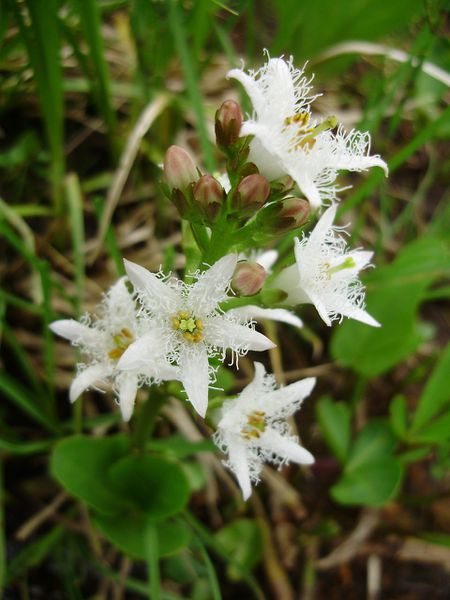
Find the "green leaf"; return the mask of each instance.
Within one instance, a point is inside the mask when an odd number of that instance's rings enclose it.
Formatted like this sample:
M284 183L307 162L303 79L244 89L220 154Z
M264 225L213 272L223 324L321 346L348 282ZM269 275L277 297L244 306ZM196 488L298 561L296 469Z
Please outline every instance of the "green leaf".
M51 473L66 490L98 511L106 513L114 513L124 509L125 502L112 486L108 476L108 469L128 452L129 446L127 438L121 435L107 438L93 438L79 435L67 438L56 445L51 460Z
M396 492L400 482L403 470L401 461L393 454L396 443L395 437L387 424L381 420L374 420L366 425L358 435L349 452L349 459L345 466L344 471L339 481L331 488L332 497L341 504L352 505L381 506L391 498Z
M112 466L108 474L109 480L120 497L126 498L145 513L147 518L153 521L160 521L181 511L189 500L189 484L183 470L177 463L159 456L129 456L121 460Z
M238 519L223 528L218 532L214 536L218 543L229 555L233 556L233 564L230 564L227 570L230 579L237 580L241 579L245 574L249 574L262 558L262 550L263 542L261 529L255 521L248 519Z
M406 400L404 396L400 394L395 396L391 402L389 407L390 417L390 423L392 428L395 433L400 439L404 438L406 433L407 427L407 413Z
M449 343L440 360L427 383L419 401L413 420L411 431L415 432L422 428L432 417L436 415L443 406L450 401L450 387L449 383L450 365L450 345Z
M416 324L417 311L425 291L431 283L448 273L450 261L447 246L436 238L425 238L407 245L392 264L373 271L366 277L367 287L367 309L381 324L381 328L374 328L358 322L349 320L336 329L332 339L331 350L333 357L341 363L368 377L373 377L381 374L415 351L421 340Z
M412 435L412 439L416 442L436 444L444 444L450 440L450 412L447 413L438 418L437 418L430 423L426 425L418 432Z
M328 397L322 397L317 404L317 417L326 442L336 457L341 463L345 462L348 452L350 441L351 414L348 406L341 402L335 403Z
M132 558L147 560L144 534L149 519L143 513L131 512L124 512L120 516L114 515L95 515L93 520L103 534L107 538L121 550ZM156 524L158 539L158 545L160 557L169 555L175 553L189 542L189 532L186 526L180 521L163 521Z

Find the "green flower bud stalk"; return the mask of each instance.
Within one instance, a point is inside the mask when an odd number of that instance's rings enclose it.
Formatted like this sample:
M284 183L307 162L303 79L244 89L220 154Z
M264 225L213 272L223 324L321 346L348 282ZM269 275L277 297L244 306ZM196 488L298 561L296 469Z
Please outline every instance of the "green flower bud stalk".
M263 206L270 194L270 185L266 178L259 174L252 174L243 178L237 187L232 199L232 203L233 207L239 210L256 210Z
M172 145L167 150L164 161L164 172L166 180L171 190L178 189L185 192L189 186L199 178L198 172L194 162L190 155L182 148L178 146Z
M237 264L231 282L232 288L238 296L252 296L258 293L263 287L267 274L265 269L259 264L255 262L242 261Z
M219 214L223 204L225 193L219 182L212 175L205 175L200 177L193 187L192 193L194 201L199 207L205 218L210 222L214 222Z
M238 140L241 127L243 120L243 116L239 104L232 100L226 100L217 111L215 117L215 131L217 144L221 149L226 149L235 144Z

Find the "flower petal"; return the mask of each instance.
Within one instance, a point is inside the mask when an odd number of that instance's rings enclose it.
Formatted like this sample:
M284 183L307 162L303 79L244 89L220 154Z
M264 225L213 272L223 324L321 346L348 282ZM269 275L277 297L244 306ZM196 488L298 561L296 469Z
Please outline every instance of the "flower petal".
M285 309L270 309L252 305L247 305L247 306L231 309L227 314L237 317L243 320L248 319L267 319L286 323L298 328L302 328L303 324L302 320L292 312Z
M316 378L310 377L293 383L270 392L270 398L268 403L269 407L266 412L270 415L283 415L285 418L291 415L301 407L303 400L309 396L314 387L316 382Z
M342 315L359 321L368 325L375 327L381 327L381 324L368 313L368 312L361 308L357 307L351 307L342 311Z
M188 399L192 404L197 413L204 419L208 404L209 370L208 356L205 348L203 344L190 348L185 348L180 352L179 365L179 373L178 378L183 383Z
M294 180L314 210L318 208L322 205L322 199L317 185L315 184L313 179L303 172L304 166L300 160L298 164L292 165L289 163L286 164L286 171Z
M222 317L209 319L207 326L204 331L204 337L206 342L214 346L225 349L230 348L234 351L248 350L263 351L277 346L264 335L245 325L239 324Z
M275 430L271 428L267 428L265 432L261 434L258 443L261 447L284 459L300 464L313 464L315 461L311 453L290 438L283 436Z
M223 257L202 274L197 281L192 287L188 296L188 303L189 307L195 314L204 316L212 312L217 307L218 303L224 299L238 260L238 255L234 253Z
M88 388L95 384L99 380L105 380L110 375L111 371L107 365L103 363L98 363L86 368L77 375L72 382L69 393L70 401L73 402Z
M98 332L91 328L73 319L63 319L51 323L49 327L56 334L72 342L88 345L95 343L98 338Z
M239 69L231 69L227 74L227 78L231 78L235 79L241 83L250 99L255 110L258 112L264 109L265 101L265 97L254 78L246 74L243 70Z
M244 502L251 496L252 491L249 465L247 458L247 450L245 444L235 439L235 435L229 442L228 452L229 458L229 465L237 479L242 492Z
M337 207L336 203L324 211L308 238L308 245L319 245L324 242L328 232L332 228L336 215ZM295 253L297 259L297 252L301 252L301 246L299 240L296 238Z
M144 301L151 310L160 310L161 308L166 311L175 313L180 303L180 297L176 290L162 280L153 273L141 266L128 260L124 259L124 263L127 274L137 291L145 293Z
M262 266L265 270L269 272L277 260L279 255L278 251L271 249L273 250L268 250L261 253L260 255L256 257L256 262Z
M118 397L122 416L124 421L129 421L132 415L138 386L138 379L137 375L127 374L120 377L118 381Z
M127 348L120 358L117 364L117 368L122 371L135 371L150 376L156 376L158 369L158 365L165 356L165 348L162 342L164 338L164 332L159 328L154 328L139 338Z

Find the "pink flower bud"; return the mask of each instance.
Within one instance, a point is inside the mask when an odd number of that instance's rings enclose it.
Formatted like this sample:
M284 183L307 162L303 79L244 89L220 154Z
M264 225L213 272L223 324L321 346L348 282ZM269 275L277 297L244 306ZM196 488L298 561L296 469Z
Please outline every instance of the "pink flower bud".
M220 148L227 148L236 143L239 138L239 135L243 119L242 113L239 104L232 100L226 100L217 111L215 117L215 130L217 143Z
M264 268L258 263L246 261L240 261L237 265L233 275L231 284L234 291L241 296L251 296L257 294L263 287L267 274Z
M307 222L310 212L310 205L307 200L298 198L288 198L281 201L281 209L278 215L280 221L280 225L283 225L283 221L288 226L288 230L302 226Z
M239 184L233 198L233 205L237 208L244 208L251 207L252 209L256 209L262 206L266 201L270 193L270 185L266 178L259 174L252 174L243 178Z
M185 190L189 185L197 180L199 176L194 162L189 154L182 148L174 145L173 145L168 148L165 156L164 165L164 171L167 182L171 189L176 189Z
M222 187L216 179L210 175L204 175L198 179L194 186L192 191L194 200L200 207L206 218L210 221L214 221L221 209L224 197L224 191Z

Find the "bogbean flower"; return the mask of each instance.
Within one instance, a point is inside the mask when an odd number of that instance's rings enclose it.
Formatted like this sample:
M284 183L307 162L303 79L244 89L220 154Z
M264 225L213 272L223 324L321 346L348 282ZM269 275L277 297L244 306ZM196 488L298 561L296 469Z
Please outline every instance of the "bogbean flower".
M245 501L249 498L252 492L251 483L257 483L264 462L274 463L279 468L290 461L300 464L312 464L314 459L311 453L298 444L298 437L291 435L289 426L286 420L299 409L303 401L311 392L315 384L315 378L308 378L276 390L274 376L266 374L264 366L255 362L255 378L235 399L226 401L223 406L218 428L213 437L214 441L221 451L229 455L226 464L235 474Z
M289 174L314 208L320 207L323 200L332 201L336 199L338 189L335 185L338 170L361 171L377 165L387 173L387 165L378 155L370 156L370 133L353 130L346 132L341 124L335 132L331 131L338 125L335 116L316 121L311 112L311 105L316 97L311 92L312 88L302 69L294 68L292 59L272 58L260 69L246 73L241 69L232 69L227 76L238 80L243 86L253 105L253 115L242 124L240 136L254 136L250 146L249 161L254 162L262 174L270 180Z
M373 252L359 250L347 251L346 239L336 233L336 228L332 226L336 213L336 204L326 210L309 236L302 239L295 238L295 254L296 262L291 266L283 270L273 283L274 287L285 291L288 295L286 303L293 305L304 303L312 303L325 323L330 327L333 320L346 317L358 320L369 325L377 327L381 325L364 310L364 288L358 277L359 271L369 265Z
M146 376L148 364L154 353L162 353L177 370L176 378L182 382L190 402L201 416L205 415L208 402L208 388L213 379L214 374L208 362L209 357L218 356L224 361L227 348L236 356L244 354L249 350L266 350L275 346L268 338L255 331L251 321L234 317L221 311L219 304L226 300L231 280L237 261L237 254L231 254L222 258L206 271L198 275L196 282L190 285L175 279L164 279L140 266L125 260L127 273L135 288L142 307L142 314L147 323L147 328L144 334L126 349L119 362L119 367L125 371L137 371Z
M112 387L117 396L123 418L127 422L131 417L138 387L145 382L136 370L124 372L117 368L118 361L127 348L139 336L141 323L136 314L136 304L126 285L126 278L121 278L108 291L97 311L97 316L92 318L87 316L81 322L71 319L64 319L53 322L50 326L53 332L72 342L74 346L78 347L85 358L85 362L78 365L78 373L71 385L69 396L73 403L86 389L94 387ZM160 353L149 358L147 377L157 381L175 376L176 370L167 363Z

